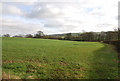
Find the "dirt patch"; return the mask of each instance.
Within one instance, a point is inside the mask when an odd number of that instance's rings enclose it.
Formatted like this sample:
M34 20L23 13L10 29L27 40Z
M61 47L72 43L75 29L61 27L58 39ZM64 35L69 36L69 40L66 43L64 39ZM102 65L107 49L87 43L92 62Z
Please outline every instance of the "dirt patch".
M67 63L63 62L59 62L59 64L63 66L67 66Z
M11 60L3 60L2 63L4 64L9 63L13 63L15 61Z
M73 69L73 71L86 71L86 68L81 68L79 69Z
M27 79L34 79L34 77L32 76L28 76Z
M5 72L2 72L2 79L21 79L19 77L15 75L11 75L11 73L6 74Z
M3 60L2 62L3 64L12 63L24 63L24 61L20 61L8 60Z

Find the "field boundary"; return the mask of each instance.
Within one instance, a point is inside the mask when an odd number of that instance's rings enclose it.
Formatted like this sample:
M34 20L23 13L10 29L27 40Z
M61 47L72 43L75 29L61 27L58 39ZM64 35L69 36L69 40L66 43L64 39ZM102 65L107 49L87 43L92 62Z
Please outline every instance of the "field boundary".
M119 60L118 65L118 76L120 79L120 40L116 41L103 41L103 43L110 44L110 45L114 45L116 52L117 50L118 58L118 62Z

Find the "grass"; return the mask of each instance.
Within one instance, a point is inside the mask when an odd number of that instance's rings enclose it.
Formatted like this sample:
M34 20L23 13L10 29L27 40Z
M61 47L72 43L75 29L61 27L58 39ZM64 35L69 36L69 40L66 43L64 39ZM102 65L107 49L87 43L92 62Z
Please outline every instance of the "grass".
M113 79L117 78L118 74L118 60L116 51L111 48L112 46L105 44L104 44L97 42L86 42L66 41L56 40L44 39L40 39L20 38L2 38L2 64L3 62L2 68L3 74L3 78L20 79L67 79Z

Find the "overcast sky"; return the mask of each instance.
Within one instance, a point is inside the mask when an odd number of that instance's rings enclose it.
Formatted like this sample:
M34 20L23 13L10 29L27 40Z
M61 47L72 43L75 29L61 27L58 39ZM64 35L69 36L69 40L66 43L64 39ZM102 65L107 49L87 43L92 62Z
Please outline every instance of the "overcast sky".
M84 30L87 31L97 31L95 32L104 31L109 31L114 30L115 27L118 27L118 18L117 20L118 14L118 1L120 0L22 0L24 1L19 0L15 1L17 0L3 0L2 2L1 0L0 6L2 6L2 15L2 20L0 20L1 23L2 21L2 33L4 34L8 33L12 35L21 34L34 34L38 31L40 30L44 32L46 34L54 34L72 32L70 33L81 32Z

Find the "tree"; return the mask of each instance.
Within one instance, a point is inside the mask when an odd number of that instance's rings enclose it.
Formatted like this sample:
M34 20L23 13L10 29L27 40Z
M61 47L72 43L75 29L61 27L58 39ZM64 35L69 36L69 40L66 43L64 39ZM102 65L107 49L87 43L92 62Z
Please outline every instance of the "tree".
M95 32L84 32L86 33L82 33L80 37L81 37L81 40L86 41L93 41L95 36L94 33Z
M70 40L72 39L72 37L71 33L67 33L65 36L65 39Z
M93 41L94 39L94 33L92 32L88 32L87 35L87 37L89 41Z
M37 32L34 37L36 38L40 38L44 36L44 33L41 31L37 31Z
M107 33L106 31L106 40L110 41L113 40L117 40L118 38L118 36L116 32L112 31L108 31Z
M25 36L20 34L19 35L15 35L12 37L18 37L23 38Z
M118 40L120 40L120 28L118 28Z
M100 41L104 41L106 37L106 34L103 30L100 35Z
M119 40L119 31L118 33L119 29L120 28L115 27L114 30L114 40Z
M4 34L3 37L10 37L10 35L8 34Z
M34 35L28 34L24 37L29 38L33 38L33 36Z

